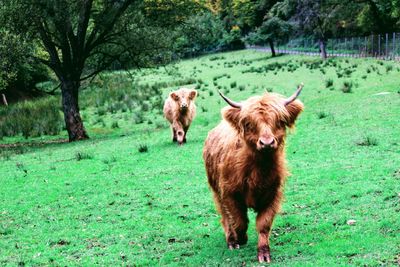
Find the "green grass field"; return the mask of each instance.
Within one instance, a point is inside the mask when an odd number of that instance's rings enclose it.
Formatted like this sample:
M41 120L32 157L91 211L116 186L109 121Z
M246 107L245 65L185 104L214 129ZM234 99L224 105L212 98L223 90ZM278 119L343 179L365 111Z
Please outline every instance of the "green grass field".
M393 266L399 263L400 249L400 64L361 59L334 59L322 64L318 58L295 56L281 56L271 60L268 54L252 51L239 51L207 56L185 61L163 68L142 70L135 73L143 83L171 82L177 77L196 78L199 92L197 117L188 133L188 143L180 148L171 142L170 129L159 110L151 110L145 114L144 123L134 123L129 112L104 113L104 126L97 124L95 109L90 107L82 111L91 140L73 143L65 143L66 134L25 139L21 137L9 137L1 140L0 191L0 266L7 266L117 266L169 265L174 266L258 266L256 255L257 236L254 223L254 214L250 212L249 243L239 250L228 251L208 186L202 159L203 144L209 130L216 126L221 119L220 110L225 105L218 95L217 88L238 101L270 90L288 96L303 81L305 86L300 98L305 105L305 110L298 120L296 130L288 135L287 158L291 174L286 183L284 204L274 223L271 238L272 266L291 266L376 265ZM140 153L139 146L147 146L148 151ZM165 96L176 87L163 89ZM347 220L356 220L355 224L348 225ZM110 127L116 120L119 127Z

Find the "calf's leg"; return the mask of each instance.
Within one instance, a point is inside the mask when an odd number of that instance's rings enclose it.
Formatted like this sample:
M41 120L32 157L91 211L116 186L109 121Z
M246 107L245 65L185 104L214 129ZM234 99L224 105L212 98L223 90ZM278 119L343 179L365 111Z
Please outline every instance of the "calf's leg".
M173 142L177 142L177 137L176 130L173 126L172 129L172 136L173 136L172 140Z
M188 127L184 127L184 134L183 143L186 143L186 135L189 127L187 126Z

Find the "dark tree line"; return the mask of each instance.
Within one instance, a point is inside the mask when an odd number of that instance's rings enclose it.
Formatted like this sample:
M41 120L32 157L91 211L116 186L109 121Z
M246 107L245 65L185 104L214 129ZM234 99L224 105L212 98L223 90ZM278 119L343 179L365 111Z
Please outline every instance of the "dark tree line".
M216 12L225 23L227 30L235 25L240 27L243 36L247 36L247 41L254 43L267 43L271 48L272 54L275 55L274 48L274 42L286 40L288 36L296 36L311 37L318 41L322 58L326 58L326 45L329 38L366 35L400 31L400 0L356 0L352 1L336 0L234 0L230 1L218 0L206 0L207 4Z
M400 31L400 0L356 0L352 1L336 0L198 0L14 0L2 0L0 7L0 88L32 87L35 83L48 77L48 72L45 66L54 73L58 81L61 94L64 118L70 141L80 140L88 138L79 110L79 93L82 81L90 78L105 70L112 68L132 68L162 64L182 56L194 56L204 52L244 48L244 41L251 43L264 43L269 45L274 56L276 42L284 41L290 36L305 36L318 40L322 58L326 58L326 44L330 38Z

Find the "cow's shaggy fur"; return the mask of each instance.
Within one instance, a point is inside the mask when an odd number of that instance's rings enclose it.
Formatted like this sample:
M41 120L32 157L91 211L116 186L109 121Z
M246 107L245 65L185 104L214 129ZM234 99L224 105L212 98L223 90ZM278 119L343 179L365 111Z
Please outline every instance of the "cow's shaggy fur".
M176 91L171 92L165 102L163 112L164 110L164 115L171 125L172 131L172 140L180 145L186 142L186 135L191 123L196 115L196 107L194 101L197 95L197 90L182 88Z
M259 234L258 247L258 258L260 262L266 261L270 263L270 256L269 237L272 223L275 215L279 210L282 197L282 189L285 178L288 174L285 165L284 145L287 127L292 128L297 117L303 109L303 104L298 100L294 100L301 88L288 104L280 95L266 93L262 96L252 97L241 103L241 108L225 107L222 111L223 121L210 132L206 140L203 153L209 184L213 192L215 204L222 217L221 222L225 232L227 245L230 249L237 248L247 242L247 233L248 224L247 209L252 208L257 212L256 227Z

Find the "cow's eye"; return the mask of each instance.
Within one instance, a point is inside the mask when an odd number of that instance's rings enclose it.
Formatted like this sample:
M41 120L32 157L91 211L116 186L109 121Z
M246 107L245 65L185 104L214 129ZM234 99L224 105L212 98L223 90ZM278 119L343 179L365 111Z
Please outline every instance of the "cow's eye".
M244 130L246 131L248 131L252 130L253 126L252 126L251 122L246 122L244 125Z

